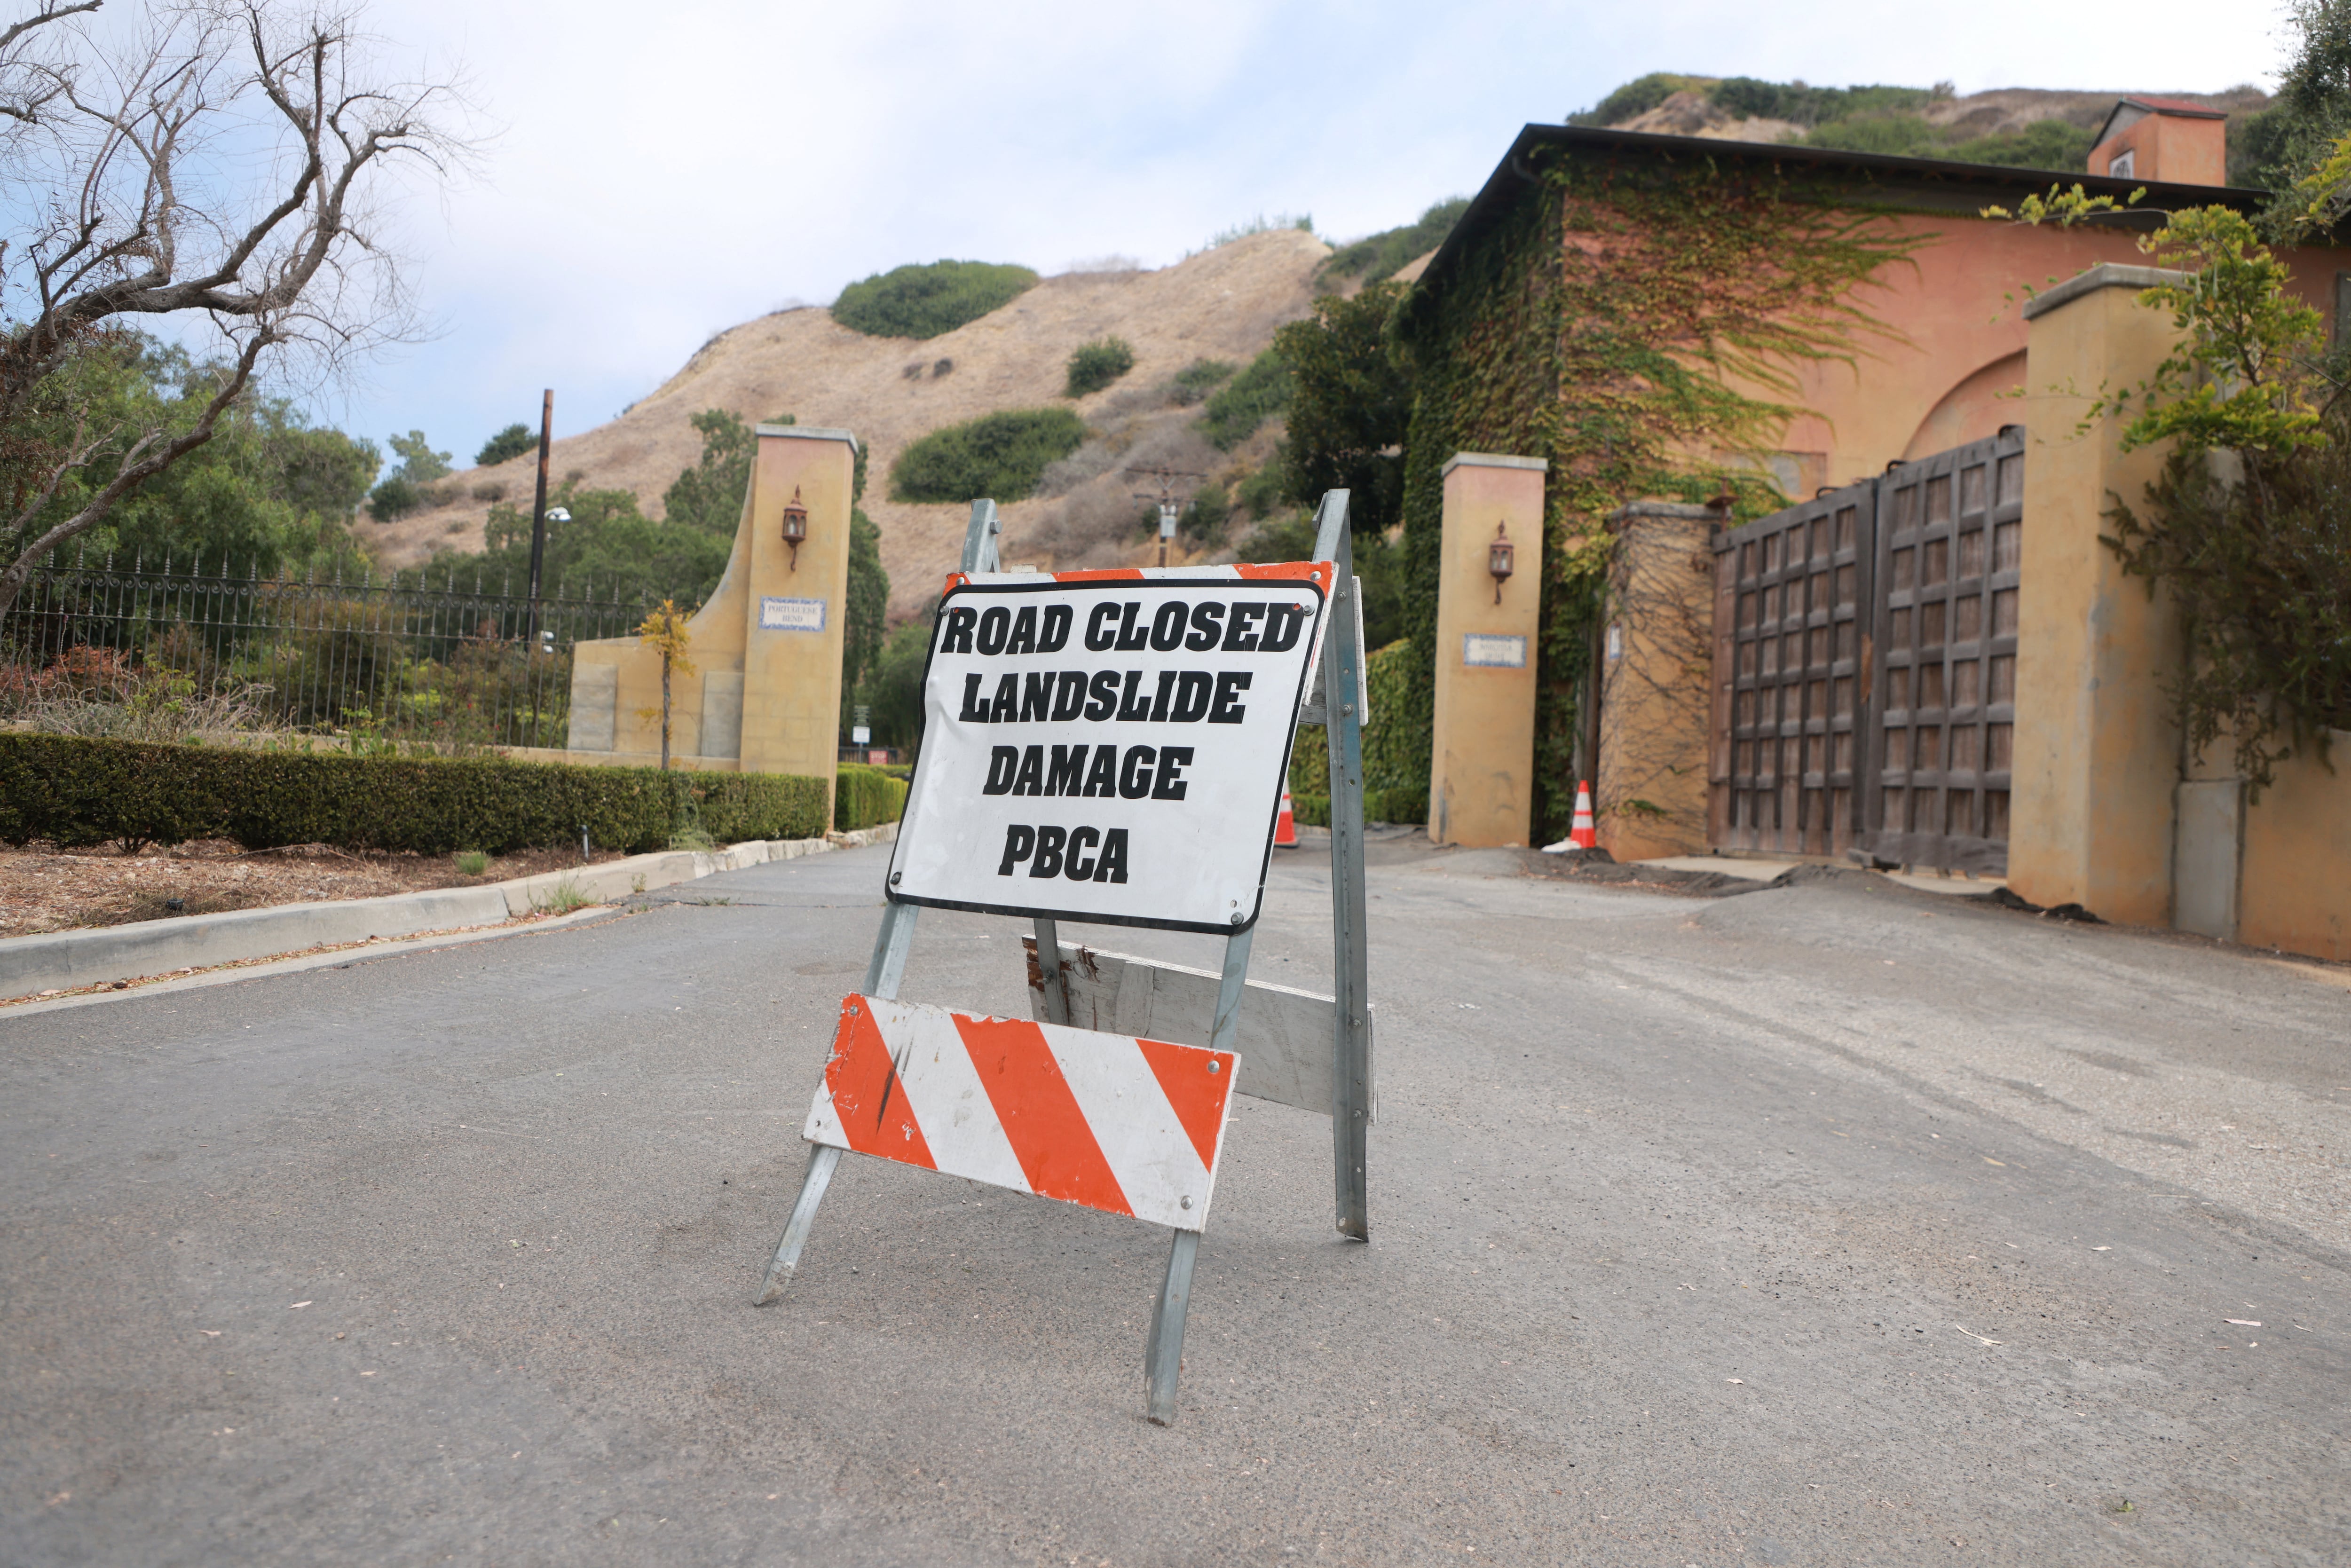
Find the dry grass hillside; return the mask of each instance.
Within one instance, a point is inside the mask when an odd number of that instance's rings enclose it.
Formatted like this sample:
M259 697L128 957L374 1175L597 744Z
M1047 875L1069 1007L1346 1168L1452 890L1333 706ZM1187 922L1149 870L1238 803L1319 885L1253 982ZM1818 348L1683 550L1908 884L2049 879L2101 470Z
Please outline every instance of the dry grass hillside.
M2100 125L2123 93L2114 90L2091 91L2023 89L2001 89L1937 99L1916 111L1929 124L1969 138L2020 131L2036 121L2053 118L2087 130ZM1785 120L1734 116L1697 91L1677 91L1655 107L1614 123L1612 128L1644 132L1771 143L1802 135L1803 128ZM2231 114L2260 109L2269 101L2257 89L2241 88L2217 93L2166 92L2159 96L2199 103Z
M580 475L583 486L632 490L648 516L660 517L664 492L701 451L690 415L717 406L753 421L789 413L802 423L850 429L869 447L870 476L863 506L880 528L894 620L916 610L956 564L969 510L963 505L904 505L888 499L890 466L907 444L930 431L999 410L1047 406L1061 400L1069 354L1082 343L1113 333L1133 345L1135 368L1110 387L1073 403L1093 434L1081 450L1050 471L1042 495L1005 507L1007 561L1068 567L1143 559L1133 467L1155 465L1218 476L1262 456L1274 436L1264 430L1238 453L1219 453L1191 429L1200 411L1172 402L1169 379L1201 358L1247 364L1280 324L1307 313L1315 296L1314 270L1330 248L1304 231L1280 229L1246 236L1160 270L1072 273L1048 278L994 313L930 340L867 337L837 325L825 308L793 309L750 321L715 337L662 387L611 423L553 444L550 476ZM381 526L362 524L386 565L415 565L442 551L479 549L494 488L526 507L531 496L535 455L455 476L444 491L464 498Z

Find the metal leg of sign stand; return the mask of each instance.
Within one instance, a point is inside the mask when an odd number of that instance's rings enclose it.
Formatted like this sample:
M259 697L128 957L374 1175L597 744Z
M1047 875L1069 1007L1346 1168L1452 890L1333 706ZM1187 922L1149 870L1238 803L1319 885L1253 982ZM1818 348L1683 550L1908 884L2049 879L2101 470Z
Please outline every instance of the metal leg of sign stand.
M1196 1231L1176 1231L1165 1274L1156 1302L1145 1359L1149 1387L1147 1416L1154 1424L1169 1427L1175 1419L1186 1321L1193 1271L1200 1238Z
M1332 1128L1337 1229L1346 1237L1368 1241L1367 1145L1371 1111L1371 1047L1368 1000L1361 695L1364 653L1357 630L1354 580L1344 491L1326 494L1318 532L1317 559L1334 560L1337 579L1322 662L1330 777L1335 999Z
M1201 1236L1196 1231L1176 1231L1174 1235L1165 1276L1155 1301L1144 1360L1148 1386L1147 1416L1152 1422L1166 1427L1174 1422L1192 1275ZM1253 930L1238 933L1228 939L1209 1047L1217 1051L1231 1051L1238 1030L1253 939Z
M841 1161L842 1151L829 1145L814 1147L799 1197L753 1305L765 1306L777 1300L794 1273L820 1204ZM887 904L867 973L863 994L882 999L894 998L902 978L920 909L915 904Z
M1066 1027L1070 1022L1069 998L1059 956L1057 921L1040 916L1034 919L1036 946L1047 1022Z

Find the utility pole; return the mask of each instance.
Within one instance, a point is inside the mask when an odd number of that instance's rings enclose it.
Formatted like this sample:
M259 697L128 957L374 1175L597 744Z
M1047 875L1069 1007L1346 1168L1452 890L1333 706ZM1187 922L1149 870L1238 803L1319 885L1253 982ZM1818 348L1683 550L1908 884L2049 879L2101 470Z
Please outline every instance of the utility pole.
M538 449L528 575L528 648L536 653L539 639L539 604L546 530L546 507L551 437L552 389L546 389L543 395L542 422Z
M1181 507L1174 494L1174 480L1205 477L1200 473L1155 466L1129 469L1128 474L1158 479L1159 487L1155 495L1149 492L1134 492L1135 497L1157 502L1159 531L1159 567L1165 568L1168 563L1169 544L1175 535Z

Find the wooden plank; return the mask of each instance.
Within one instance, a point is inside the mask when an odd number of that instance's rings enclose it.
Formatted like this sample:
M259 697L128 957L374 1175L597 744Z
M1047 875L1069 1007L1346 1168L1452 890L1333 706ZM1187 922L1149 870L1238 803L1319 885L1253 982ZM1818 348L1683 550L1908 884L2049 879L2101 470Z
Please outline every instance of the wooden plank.
M1197 1046L1210 1043L1221 977L1215 972L1060 943L1071 1027ZM1228 1047L1242 1058L1238 1092L1329 1115L1334 1103L1332 1064L1335 1040L1335 1005L1333 998L1252 979L1246 986L1237 1037ZM1024 938L1031 1017L1045 1019L1046 997L1033 939Z

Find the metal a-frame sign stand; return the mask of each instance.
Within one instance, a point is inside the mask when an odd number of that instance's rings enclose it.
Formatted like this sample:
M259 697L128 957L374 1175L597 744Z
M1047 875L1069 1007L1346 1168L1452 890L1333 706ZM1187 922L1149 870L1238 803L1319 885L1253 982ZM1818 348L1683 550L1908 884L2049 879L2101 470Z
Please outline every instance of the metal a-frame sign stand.
M1353 572L1348 491L1327 491L1318 509L1314 560L1333 562L1336 569L1322 646L1319 693L1311 691L1298 722L1324 725L1329 750L1334 981L1331 1109L1337 1230L1348 1238L1368 1242L1367 1146L1374 1091L1367 969L1362 733L1364 680L1358 585ZM1198 1229L1176 1229L1155 1307L1144 1356L1150 1420L1161 1425L1173 1423ZM820 1204L841 1162L843 1149L820 1143L812 1150L805 1179L754 1304L764 1306L777 1300L795 1271ZM921 905L892 901L885 907L861 994L877 1002L897 998ZM1227 937L1208 1046L1214 1051L1231 1051L1239 1033L1254 925ZM1071 1009L1056 919L1033 918L1047 1023L1067 1026ZM1001 528L994 501L975 501L962 560L967 574L1001 571L997 538Z

